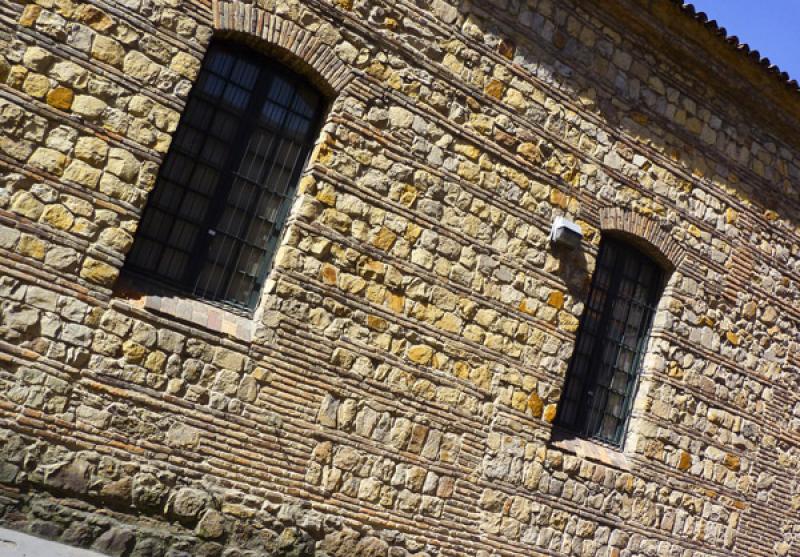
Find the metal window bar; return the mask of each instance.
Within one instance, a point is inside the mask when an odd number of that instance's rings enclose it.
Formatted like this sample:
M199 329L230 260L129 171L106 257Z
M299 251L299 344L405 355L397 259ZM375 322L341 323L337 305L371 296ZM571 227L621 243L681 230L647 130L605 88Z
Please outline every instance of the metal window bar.
M579 329L575 351L570 363L557 419L557 424L589 438L613 445L620 445L626 428L639 371L653 316L663 288L664 273L657 264L634 248L614 239L604 238L600 248L596 269Z
M324 101L320 95L304 80L247 48L219 41L210 47L197 81L191 92L172 144L163 164L153 192L143 215L133 248L126 263L126 270L205 299L244 310L252 310L256 303L293 198L295 189L319 130Z

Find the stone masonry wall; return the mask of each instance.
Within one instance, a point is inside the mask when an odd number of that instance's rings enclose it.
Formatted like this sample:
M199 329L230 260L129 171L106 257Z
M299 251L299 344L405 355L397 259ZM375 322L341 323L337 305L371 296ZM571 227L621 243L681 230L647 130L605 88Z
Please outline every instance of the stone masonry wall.
M796 103L787 109L765 93L758 110L750 106L762 89L743 86L737 70L670 24L709 33L666 0L117 0L5 0L0 9L0 525L114 555L543 556L798 556L800 547L800 161ZM330 112L299 192L260 305L251 319L185 298L168 298L144 291L122 271L140 217L208 44L215 36L246 42L306 74L330 99ZM643 246L672 271L657 313L624 451L554 436L552 426L602 233L622 234ZM548 246L549 225L558 214L580 222L586 239L574 253Z

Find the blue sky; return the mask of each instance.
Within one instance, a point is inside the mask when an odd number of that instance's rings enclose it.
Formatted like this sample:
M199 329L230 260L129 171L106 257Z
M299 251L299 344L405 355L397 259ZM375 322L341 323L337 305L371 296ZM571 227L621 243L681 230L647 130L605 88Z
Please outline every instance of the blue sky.
M696 10L704 12L726 29L729 36L734 35L764 56L768 57L773 64L777 64L781 69L800 82L800 0L686 0L695 6Z

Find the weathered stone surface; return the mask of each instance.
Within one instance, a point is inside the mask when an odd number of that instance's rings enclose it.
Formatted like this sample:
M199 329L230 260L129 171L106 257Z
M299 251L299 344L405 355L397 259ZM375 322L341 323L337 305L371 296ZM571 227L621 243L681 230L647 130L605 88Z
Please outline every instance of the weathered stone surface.
M172 513L180 520L184 522L193 522L204 509L209 505L210 501L208 494L200 490L189 488L184 488L177 491L174 498L171 503Z
M152 510L158 508L162 503L168 492L168 487L161 483L153 474L147 473L141 473L133 477L132 484L132 499L134 504L138 508L145 510Z
M225 523L223 515L213 509L209 509L204 513L197 526L198 535L203 538L212 539L216 539L223 535L225 531L224 526Z
M71 89L64 87L55 87L48 92L46 100L49 105L55 108L63 110L68 110L71 108L74 97L74 93Z
M0 521L21 530L117 555L250 555L409 556L523 554L616 555L796 555L798 550L800 400L798 396L798 142L799 108L790 91L745 58L735 65L728 45L712 36L687 46L686 37L706 32L676 6L587 2L521 2L231 1L125 0L114 3L41 0L6 10L18 32L0 55L0 153L5 166L0 176ZM252 46L324 89L326 112L312 153L281 230L241 230L253 243L275 238L275 256L268 266L226 247L224 251L265 284L253 312L198 298L202 263L166 286L134 272L130 252L148 203L190 211L208 170L167 155L192 87L213 88L211 81L198 79L204 52L215 36ZM658 303L622 449L596 443L556 425L567 383L601 241L613 234L665 266L666 293ZM585 240L572 252L549 245L548 233L556 215L578 222ZM239 143L238 135L212 146L205 128L193 146L212 157ZM190 235L170 216L158 239ZM190 188L172 197L162 184L180 177ZM265 187L277 187L274 169L257 177ZM267 200L232 200L248 211ZM219 72L246 75L220 62ZM270 222L285 215L270 204ZM631 355L613 352L618 366Z
M105 554L117 557L128 555L135 545L135 536L132 531L116 528L112 528L101 535L95 542L91 548Z

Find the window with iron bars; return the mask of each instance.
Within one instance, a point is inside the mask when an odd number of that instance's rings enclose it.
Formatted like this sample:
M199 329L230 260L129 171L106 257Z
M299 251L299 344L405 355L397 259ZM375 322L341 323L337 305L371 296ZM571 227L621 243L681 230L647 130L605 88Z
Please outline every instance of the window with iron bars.
M216 42L209 48L150 197L126 263L127 272L213 302L246 311L254 309L270 265L301 174L318 134L325 100L308 82L253 50L232 43Z
M584 437L615 446L621 446L630 414L632 401L654 314L664 286L664 272L655 262L632 246L614 238L603 238L588 298L580 324L574 353L571 360L557 418L557 424Z

